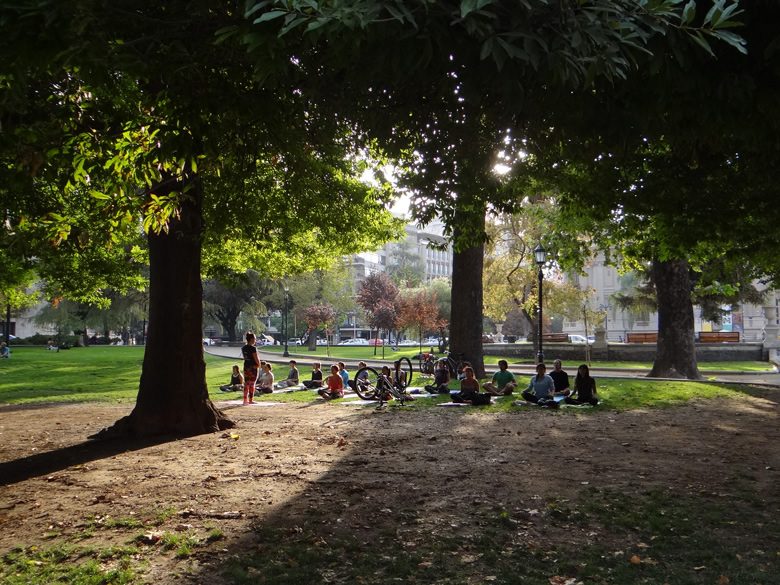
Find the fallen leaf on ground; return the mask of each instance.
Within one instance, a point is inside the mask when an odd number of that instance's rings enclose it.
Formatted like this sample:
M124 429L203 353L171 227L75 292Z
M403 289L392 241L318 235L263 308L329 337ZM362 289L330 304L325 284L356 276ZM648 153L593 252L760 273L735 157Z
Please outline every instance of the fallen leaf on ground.
M630 558L630 562L633 564L640 564L641 562L641 558L639 557L640 556L634 555Z

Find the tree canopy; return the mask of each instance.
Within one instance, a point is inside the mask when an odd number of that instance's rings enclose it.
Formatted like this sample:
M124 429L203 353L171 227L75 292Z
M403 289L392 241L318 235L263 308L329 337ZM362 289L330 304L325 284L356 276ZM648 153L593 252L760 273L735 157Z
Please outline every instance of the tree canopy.
M400 227L385 208L390 190L370 187L358 179L365 167L364 140L325 96L331 80L320 80L318 71L295 66L288 58L279 74L258 79L246 51L229 41L215 43L216 31L243 20L233 2L170 2L155 6L122 1L103 6L25 1L0 8L0 20L9 34L0 39L1 63L0 201L7 212L3 253L18 262L34 259L36 270L58 280L64 295L91 300L89 292L108 284L121 291L138 275L135 251L147 244L150 267L150 332L136 409L116 433L196 433L230 424L208 401L201 344L201 274L218 277L250 267L267 274L293 274L315 265L325 265L340 255L370 249L398 234ZM172 339L181 340L172 353L169 346ZM346 215L355 221L344 227Z

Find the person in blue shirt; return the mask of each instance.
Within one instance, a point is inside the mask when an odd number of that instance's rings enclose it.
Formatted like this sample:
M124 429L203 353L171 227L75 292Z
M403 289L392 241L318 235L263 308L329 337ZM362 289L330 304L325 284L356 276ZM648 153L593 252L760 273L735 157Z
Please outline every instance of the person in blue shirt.
M521 394L524 400L535 404L546 405L556 404L554 400L555 384L552 378L546 374L546 365L541 363L536 366L537 375L532 377L528 386Z
M343 388L349 388L349 374L347 370L346 371L346 366L344 362L338 362L338 369L339 367L338 373L342 378L343 384Z

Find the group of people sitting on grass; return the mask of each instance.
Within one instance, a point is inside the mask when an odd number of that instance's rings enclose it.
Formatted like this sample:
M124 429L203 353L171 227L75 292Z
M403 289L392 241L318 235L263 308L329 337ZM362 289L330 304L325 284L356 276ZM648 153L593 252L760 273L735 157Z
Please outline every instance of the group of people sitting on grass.
M563 397L564 403L577 406L588 404L594 406L598 404L597 392L595 379L590 376L589 367L585 364L580 365L575 379L573 390L570 386L568 374L562 368L561 360L554 360L554 371L546 375L546 364L538 364L536 368L537 374L531 378L529 385L521 394L523 401L517 401L513 404L518 405L528 403L550 408L557 408L560 404L556 397Z
M595 406L598 402L595 380L590 375L588 366L584 364L579 367L575 380L573 390L570 386L568 374L562 368L562 360L554 360L554 371L547 375L545 364L537 364L537 374L531 378L529 385L521 394L523 400L515 401L514 405L533 404L550 408L557 408L561 396L565 403L573 405L589 404ZM515 375L510 371L506 360L498 361L499 371L495 372L491 380L481 385L485 394L480 394L480 387L470 366L466 366L463 371L465 375L461 382L461 391L453 396L453 401L457 402L477 405L490 403L491 396L507 396L513 394L518 385ZM449 393L450 374L445 359L438 360L434 375L434 383L424 387L429 393Z
M290 368L286 378L275 384L272 364L259 360L255 345L255 335L249 331L246 335L246 344L241 349L244 360L243 376L238 365L234 365L230 383L220 387L222 391L243 391L245 405L253 403L255 393L271 393L276 389L289 388L299 386L317 390L319 395L325 399L343 398L346 387L356 389L357 384L365 383L369 376L365 362L358 362L358 379L350 379L345 363L339 362L331 366L331 375L324 379L320 362L313 362L311 380L301 382L296 360L289 360ZM527 388L521 393L522 401L515 401L514 405L533 404L549 408L557 408L561 396L565 403L573 405L598 404L596 384L585 364L579 366L572 390L568 374L563 370L561 360L555 359L554 369L548 376L545 364L538 364ZM518 384L514 374L508 370L507 360L499 360L499 368L490 381L483 384L484 395L480 393L480 385L471 366L465 366L460 392L453 395L453 401L477 405L490 403L491 396L501 396L512 395ZM448 394L451 379L446 360L437 361L433 384L425 385L425 390L432 393ZM396 360L392 371L388 366L382 366L382 378L388 385L405 391L407 385L406 374L401 368L401 362ZM385 392L379 397L382 401L391 399L390 392ZM410 394L406 399L413 400Z

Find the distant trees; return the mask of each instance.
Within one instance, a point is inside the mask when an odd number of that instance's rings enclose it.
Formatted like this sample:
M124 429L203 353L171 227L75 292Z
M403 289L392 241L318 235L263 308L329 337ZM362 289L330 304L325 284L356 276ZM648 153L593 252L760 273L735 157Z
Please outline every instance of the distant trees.
M404 239L392 246L387 272L397 286L416 287L421 285L425 277L425 265L416 248L408 239Z
M420 343L420 347L422 352L422 341L425 333L429 331L441 332L447 327L448 322L439 316L439 308L436 290L432 290L429 298L424 289L409 296L399 296L399 312L398 327L413 329Z
M381 330L391 331L397 328L398 312L396 305L399 289L385 272L375 272L367 276L358 283L356 300L366 313L368 322L371 327L377 329L377 339L381 338Z
M257 314L263 314L266 310L261 299L265 298L271 291L270 282L264 279L255 271L250 270L242 274L230 273L223 280L211 279L203 279L203 311L206 316L219 322L228 336L229 341L233 342L242 340L242 333L237 330L237 324L242 314L251 313L250 317L247 321L254 322ZM259 330L258 326L252 328Z
M316 349L316 342L318 329L322 327L326 329L326 337L328 345L328 356L329 354L329 338L327 335L327 331L334 323L336 319L336 313L333 308L329 303L317 303L311 305L304 310L309 330L309 346L311 346L313 339Z

